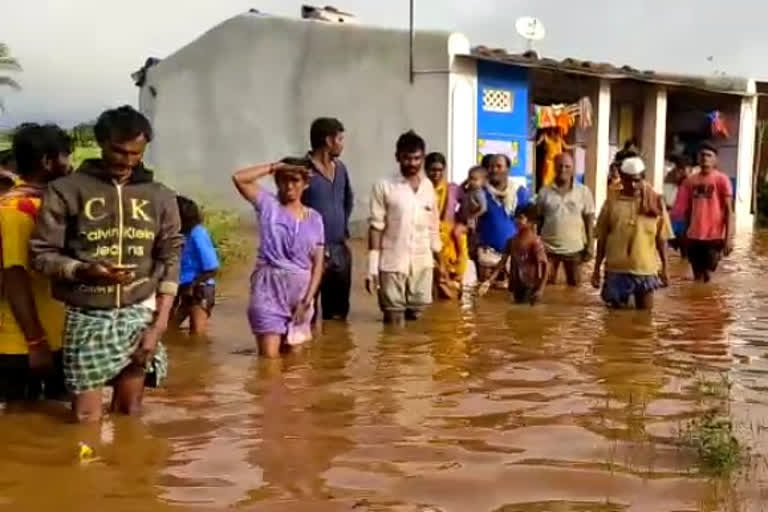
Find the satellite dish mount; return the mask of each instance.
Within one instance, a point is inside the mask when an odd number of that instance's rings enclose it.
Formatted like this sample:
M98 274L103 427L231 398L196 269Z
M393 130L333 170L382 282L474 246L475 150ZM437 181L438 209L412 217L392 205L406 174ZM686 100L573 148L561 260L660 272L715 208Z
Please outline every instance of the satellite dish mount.
M527 50L532 52L534 42L544 39L546 32L543 24L538 18L526 16L517 19L515 25L517 33L527 41Z

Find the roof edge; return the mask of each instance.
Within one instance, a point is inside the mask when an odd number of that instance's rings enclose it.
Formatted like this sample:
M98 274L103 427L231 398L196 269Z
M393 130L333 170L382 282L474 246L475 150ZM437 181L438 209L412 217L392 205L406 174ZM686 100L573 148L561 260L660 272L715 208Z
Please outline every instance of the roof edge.
M632 80L661 85L685 87L709 92L745 96L751 96L755 94L754 80L746 78L727 75L709 77L705 76L664 73L646 70L640 70L627 65L619 67L611 64L568 58L561 60L540 57L536 52L531 51L520 54L509 53L502 49L493 49L483 46L476 46L463 56L474 59L497 62L504 64L530 68L543 69L612 80Z

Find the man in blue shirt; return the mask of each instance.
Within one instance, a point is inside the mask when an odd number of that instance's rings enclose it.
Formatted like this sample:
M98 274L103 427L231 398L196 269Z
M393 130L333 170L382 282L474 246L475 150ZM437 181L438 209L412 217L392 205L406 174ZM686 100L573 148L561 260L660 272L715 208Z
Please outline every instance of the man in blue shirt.
M517 210L527 206L532 202L528 189L523 186L517 186L509 181L509 171L511 163L509 157L503 154L491 155L487 162L489 181L485 190L487 205L486 212L477 220L477 232L478 252L477 256L478 272L478 278L482 281L486 280L501 259L508 240L514 237L517 232L515 221L515 214Z
M326 267L320 289L320 303L323 320L335 319L346 320L350 307L351 271L352 262L351 253L346 243L349 234L348 223L354 202L353 194L346 167L339 158L344 148L344 127L339 120L332 118L318 118L312 123L310 131L311 150L308 155L313 173L308 187L304 193L302 200L305 205L319 212L323 219L325 233Z

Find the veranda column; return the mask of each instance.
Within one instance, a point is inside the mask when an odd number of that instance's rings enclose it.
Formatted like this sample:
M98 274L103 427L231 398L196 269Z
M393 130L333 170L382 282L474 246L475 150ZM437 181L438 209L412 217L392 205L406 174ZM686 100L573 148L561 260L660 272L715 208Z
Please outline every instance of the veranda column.
M734 206L735 210L737 231L748 231L752 229L754 220L751 209L755 146L757 105L758 97L754 94L756 89L754 81L750 79L747 92L752 94L741 99L738 139L737 176Z
M611 104L611 83L607 79L596 80L595 91L592 96L593 110L593 125L589 133L587 141L586 167L585 172L585 182L594 193L596 208L600 208L605 200L607 189L607 180L610 161L609 135Z
M667 89L659 86L652 86L647 89L645 101L643 118L642 141L641 146L647 169L646 176L647 181L652 184L656 191L662 192L664 176L666 136L667 106Z

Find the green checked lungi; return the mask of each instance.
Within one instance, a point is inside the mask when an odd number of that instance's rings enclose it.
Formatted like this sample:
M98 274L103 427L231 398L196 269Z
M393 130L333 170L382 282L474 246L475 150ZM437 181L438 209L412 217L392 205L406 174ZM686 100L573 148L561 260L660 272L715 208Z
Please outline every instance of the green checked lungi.
M129 307L107 310L68 307L66 313L63 353L66 384L72 392L77 393L98 389L107 385L131 364L131 357L138 346L142 332L149 326L153 318L153 310L143 305L134 305ZM163 345L159 342L154 357L146 364L147 384L157 386L167 376L167 355Z

